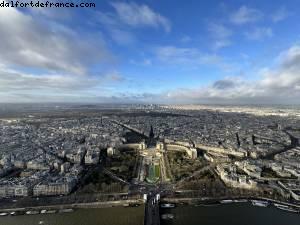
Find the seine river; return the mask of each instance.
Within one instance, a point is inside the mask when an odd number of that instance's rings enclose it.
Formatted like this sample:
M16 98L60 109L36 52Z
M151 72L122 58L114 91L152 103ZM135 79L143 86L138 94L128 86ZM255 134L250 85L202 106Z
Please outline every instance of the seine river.
M226 204L214 206L203 206L199 207L191 206L179 206L170 210L166 210L161 213L172 213L176 217L172 220L162 220L161 225L300 225L300 214L295 214L279 210L273 207L262 208L260 207L255 207L248 203L238 203L236 204ZM0 217L0 225L37 225L41 224L46 225L143 225L143 207L132 208L114 207L115 208L95 209L84 209L76 210L71 213L67 213L48 215L14 216Z
M253 206L249 203L237 203L235 204L226 204L214 206L203 206L199 207L187 206L180 206L168 211L175 215L174 220L170 221L162 220L161 225L229 225L300 225L300 214L296 214L282 211L273 207L268 207L266 208Z
M144 207L143 206L139 207L116 207L110 208L88 209L78 209L71 213L63 213L43 215L32 215L12 216L0 217L0 225L64 225L142 225L144 220Z

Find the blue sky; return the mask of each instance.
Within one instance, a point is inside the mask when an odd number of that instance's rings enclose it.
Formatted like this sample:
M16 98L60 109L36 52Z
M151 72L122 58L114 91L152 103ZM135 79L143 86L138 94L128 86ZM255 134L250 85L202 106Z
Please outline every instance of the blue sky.
M62 9L44 8L0 8L0 102L134 102L157 103L281 103L294 104L299 102L300 94L300 10L298 1L188 1L156 0L134 1L95 1L97 8L66 8Z

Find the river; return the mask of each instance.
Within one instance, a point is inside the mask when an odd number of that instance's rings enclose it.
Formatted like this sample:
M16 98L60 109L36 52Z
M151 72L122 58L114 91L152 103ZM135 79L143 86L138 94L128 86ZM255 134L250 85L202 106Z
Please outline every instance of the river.
M64 225L142 225L144 218L144 206L138 207L115 207L111 208L85 209L78 209L73 212L69 213L48 214L30 215L12 216L0 217L0 225Z
M236 203L234 204L228 204L209 206L197 206L179 205L173 209L161 210L161 213L172 213L176 217L172 220L161 220L161 225L300 225L300 214L296 214L287 212L271 207L266 208L253 206L249 203ZM120 207L93 209L78 209L71 213L64 213L48 215L34 215L12 216L0 217L0 225L37 225L41 224L46 225L143 225L144 211L143 205L139 207Z
M236 203L234 204L226 204L210 206L202 206L198 207L192 206L179 206L173 209L169 210L165 210L161 213L171 213L175 216L173 220L162 220L161 225L300 225L300 214L297 214L284 211L278 209L273 207L257 207L253 206L249 203Z

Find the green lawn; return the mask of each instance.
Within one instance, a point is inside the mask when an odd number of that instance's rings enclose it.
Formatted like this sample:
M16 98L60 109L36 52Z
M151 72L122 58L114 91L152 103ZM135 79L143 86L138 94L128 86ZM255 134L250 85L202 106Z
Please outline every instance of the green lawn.
M147 179L146 177L147 182L151 183L155 183L159 180L160 176L160 166L158 165L149 165L148 170L148 174Z
M155 165L155 175L156 177L160 177L160 166L159 165Z

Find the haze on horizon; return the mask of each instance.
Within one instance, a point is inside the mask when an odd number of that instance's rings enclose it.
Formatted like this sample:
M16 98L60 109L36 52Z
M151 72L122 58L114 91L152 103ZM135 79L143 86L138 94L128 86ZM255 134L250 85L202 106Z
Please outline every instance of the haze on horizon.
M300 13L299 2L295 0L280 1L215 1L176 1L169 0L161 1L150 0L136 1L107 1L94 1L97 8L65 8L61 9L47 8L0 8L0 102L12 103L17 102L27 103L42 102L113 102L174 103L283 104L299 104L300 94L300 25Z

